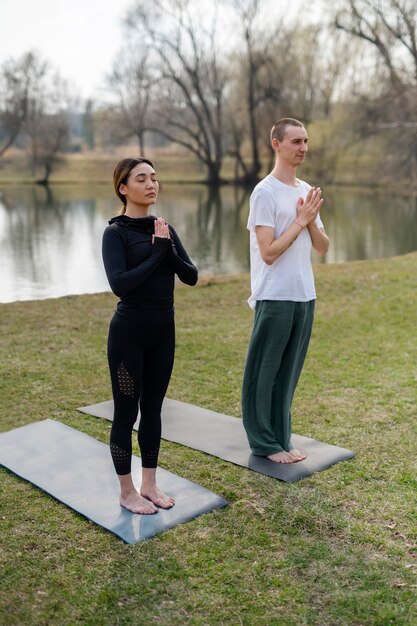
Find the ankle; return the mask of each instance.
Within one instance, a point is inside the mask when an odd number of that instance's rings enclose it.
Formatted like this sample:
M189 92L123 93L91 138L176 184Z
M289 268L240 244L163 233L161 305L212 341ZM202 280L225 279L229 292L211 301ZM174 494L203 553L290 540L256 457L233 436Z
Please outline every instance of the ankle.
M144 488L148 489L152 489L156 487L156 474L157 468L142 468L141 485Z
M125 499L127 499L138 494L138 492L137 490L133 488L134 489L121 489L120 494L120 498Z
M141 486L140 488L141 492L145 491L151 491L157 488L156 481L144 481L142 480Z

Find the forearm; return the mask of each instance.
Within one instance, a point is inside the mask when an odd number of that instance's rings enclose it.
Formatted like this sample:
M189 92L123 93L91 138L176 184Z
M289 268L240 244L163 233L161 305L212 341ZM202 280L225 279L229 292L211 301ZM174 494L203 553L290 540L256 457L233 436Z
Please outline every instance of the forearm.
M329 246L329 239L324 230L324 229L319 228L315 222L311 222L313 223L308 224L308 228L312 243L312 245L315 250L320 256L324 256L327 254Z
M166 259L179 278L182 282L191 286L196 284L198 279L198 272L197 267L193 264L174 229L172 229L170 243L172 244L168 247L168 251Z
M269 242L258 237L258 241L262 258L266 264L271 265L293 244L304 228L296 219L287 230L276 239L273 239Z
M198 278L198 271L190 259L186 260L180 257L177 253L174 245L168 253L167 258L168 261L180 280L186 284L191 285L196 285Z
M168 240L155 239L151 255L136 267L128 270L126 268L126 254L123 248L114 244L113 246L105 245L103 249L103 258L106 272L112 291L119 297L123 297L138 286L151 275L164 259L167 252Z

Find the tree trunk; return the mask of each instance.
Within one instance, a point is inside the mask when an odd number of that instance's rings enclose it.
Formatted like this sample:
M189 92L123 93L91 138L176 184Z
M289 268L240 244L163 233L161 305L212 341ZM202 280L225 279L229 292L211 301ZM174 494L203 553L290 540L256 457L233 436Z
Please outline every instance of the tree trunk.
M6 139L4 144L0 148L0 158L1 158L8 148L12 146L17 137L18 133L16 133L12 135L7 139Z
M253 67L250 67L249 74L248 97L250 137L251 144L252 160L248 177L253 179L257 177L261 167L259 158L258 141L258 136L256 120L254 81L255 76Z
M145 153L144 134L144 132L142 131L137 131L138 143L139 151L139 155L142 157L144 157Z
M224 183L220 176L220 168L218 163L214 162L206 163L207 171L207 177L205 182L212 187L217 187Z
M43 178L36 181L36 184L46 186L50 185L49 184L49 180L52 170L52 163L48 161L44 165L44 176Z

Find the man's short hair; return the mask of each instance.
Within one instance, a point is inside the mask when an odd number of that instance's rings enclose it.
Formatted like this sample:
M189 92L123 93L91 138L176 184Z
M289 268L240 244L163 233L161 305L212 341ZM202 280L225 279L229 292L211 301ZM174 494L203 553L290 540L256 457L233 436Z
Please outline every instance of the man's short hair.
M300 121L294 118L282 118L275 123L272 128L270 134L270 141L272 142L273 139L277 139L279 141L283 141L286 134L286 130L287 126L304 127L304 124Z

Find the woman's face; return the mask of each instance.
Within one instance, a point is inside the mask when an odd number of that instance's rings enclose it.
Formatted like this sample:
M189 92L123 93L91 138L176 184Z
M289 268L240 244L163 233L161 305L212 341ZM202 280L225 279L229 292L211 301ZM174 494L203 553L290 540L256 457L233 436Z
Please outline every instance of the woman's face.
M119 190L126 198L127 202L133 204L140 206L149 206L156 203L159 189L159 184L156 178L155 170L148 163L138 163L131 171L126 183L120 185Z

